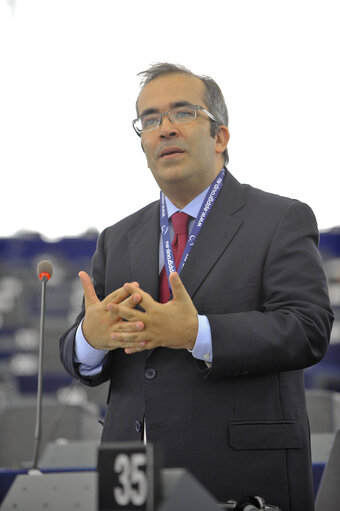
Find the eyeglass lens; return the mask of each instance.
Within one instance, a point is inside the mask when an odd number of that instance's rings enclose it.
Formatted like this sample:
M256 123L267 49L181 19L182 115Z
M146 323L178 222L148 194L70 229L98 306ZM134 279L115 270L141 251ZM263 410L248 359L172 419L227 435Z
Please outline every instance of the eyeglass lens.
M166 113L157 113L145 115L137 120L136 127L142 131L146 131L151 130L156 128L160 125L162 117L165 115L168 115L170 119L174 124L179 123L190 122L196 118L196 109L193 105L183 106L177 107L173 109Z

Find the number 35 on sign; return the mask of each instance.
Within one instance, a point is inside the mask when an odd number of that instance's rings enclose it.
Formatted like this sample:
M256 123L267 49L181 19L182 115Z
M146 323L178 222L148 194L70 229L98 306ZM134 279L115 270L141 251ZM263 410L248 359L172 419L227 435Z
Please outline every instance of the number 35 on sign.
M109 443L103 444L99 447L98 456L98 507L99 511L137 510L154 511L156 505L159 499L160 491L160 477L159 452L151 443L146 446L141 443L132 442L130 443Z

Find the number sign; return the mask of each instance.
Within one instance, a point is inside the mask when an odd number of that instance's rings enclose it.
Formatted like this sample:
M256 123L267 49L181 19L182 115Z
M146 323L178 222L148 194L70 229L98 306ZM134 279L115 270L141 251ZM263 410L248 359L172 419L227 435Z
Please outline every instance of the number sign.
M99 511L137 510L154 511L159 492L160 467L156 465L155 449L153 445L149 444L146 446L141 443L132 442L130 443L111 443L103 444L99 447L98 458L98 495Z

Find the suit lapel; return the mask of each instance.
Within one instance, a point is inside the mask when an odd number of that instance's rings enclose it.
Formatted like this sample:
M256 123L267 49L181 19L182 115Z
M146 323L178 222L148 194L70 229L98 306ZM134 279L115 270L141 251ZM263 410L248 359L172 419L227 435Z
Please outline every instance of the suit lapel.
M190 296L193 297L195 293L221 255L227 248L242 225L242 220L233 216L236 212L245 206L245 191L241 184L227 171L223 187L200 232L195 244L190 253L188 260L181 273L181 278Z
M149 208L143 211L140 217L138 224L127 233L128 238L130 265L132 278L138 282L143 290L151 294L154 299L158 300L159 244L159 201L151 204Z

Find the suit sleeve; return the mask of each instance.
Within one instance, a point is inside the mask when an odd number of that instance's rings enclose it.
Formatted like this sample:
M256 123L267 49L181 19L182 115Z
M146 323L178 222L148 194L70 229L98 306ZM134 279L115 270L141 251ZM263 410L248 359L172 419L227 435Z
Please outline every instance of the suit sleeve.
M200 365L206 376L235 376L280 371L286 371L305 368L321 360L327 350L333 318L328 296L327 284L320 255L318 249L318 231L313 211L306 205L295 200L285 211L278 222L272 236L271 243L264 259L261 289L261 298L257 310L224 314L208 314L212 335L213 362L210 371Z
M60 338L59 345L60 359L67 372L74 378L80 381L87 386L96 386L107 381L110 377L110 359L111 361L110 351L104 358L102 371L96 375L83 377L80 373L74 357L76 331L85 314L84 302L83 301L82 309L75 322ZM101 301L105 296L105 291L104 287L105 277L105 253L104 249L105 237L105 230L98 239L97 248L92 263L92 269L93 281L97 296Z

